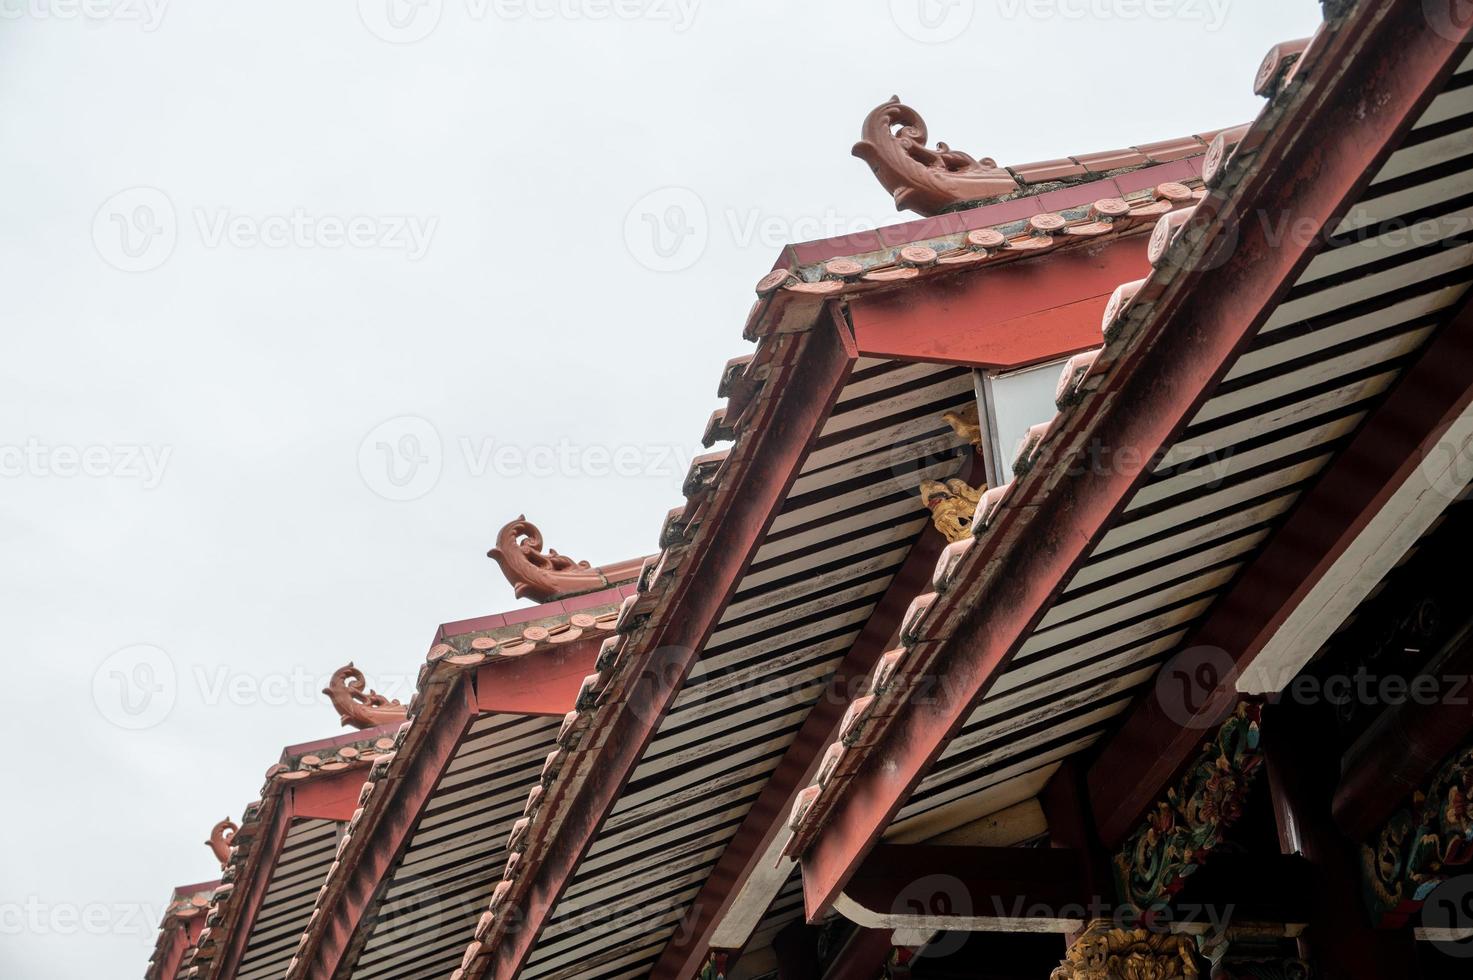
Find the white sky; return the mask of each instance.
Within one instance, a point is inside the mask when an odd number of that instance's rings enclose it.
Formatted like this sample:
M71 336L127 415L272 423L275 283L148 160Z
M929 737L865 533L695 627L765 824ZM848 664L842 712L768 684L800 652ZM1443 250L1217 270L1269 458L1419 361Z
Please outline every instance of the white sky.
M749 349L739 335L755 284L783 244L903 220L850 149L867 110L897 92L925 115L934 138L1007 164L1112 148L1244 122L1258 110L1252 74L1271 43L1311 33L1320 15L1317 0L616 0L625 21L600 0L257 0L251 3L84 0L0 0L0 317L0 728L5 744L0 811L0 977L141 976L169 888L218 873L203 840L216 819L239 816L284 745L336 734L336 714L316 692L333 668L355 659L376 687L404 692L438 623L505 610L516 603L485 552L501 524L524 510L558 550L599 564L651 551L711 408L721 364ZM680 218L693 233L668 255L655 250L646 219Z

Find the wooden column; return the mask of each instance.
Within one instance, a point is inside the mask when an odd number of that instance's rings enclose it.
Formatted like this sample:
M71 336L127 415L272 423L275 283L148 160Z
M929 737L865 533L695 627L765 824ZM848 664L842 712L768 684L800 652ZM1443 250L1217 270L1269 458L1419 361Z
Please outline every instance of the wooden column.
M1344 980L1415 980L1417 973L1415 944L1410 930L1382 931L1372 930L1361 900L1362 891L1356 856L1358 844L1340 835L1330 811L1340 769L1340 750L1334 743L1334 724L1322 705L1313 706L1281 704L1265 709L1262 744L1281 846L1286 854L1300 854L1315 866L1317 886L1313 898L1309 926L1302 944L1305 957L1315 965L1318 975Z

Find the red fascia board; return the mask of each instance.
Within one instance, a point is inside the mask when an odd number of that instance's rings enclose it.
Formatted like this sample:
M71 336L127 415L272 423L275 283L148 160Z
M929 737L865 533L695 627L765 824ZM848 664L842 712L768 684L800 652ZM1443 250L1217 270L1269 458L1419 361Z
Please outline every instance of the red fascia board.
M266 895L293 816L291 793L277 794L265 829L256 842L244 883L237 881L232 903L240 903L241 911L235 916L228 941L214 964L213 976L232 980L238 970L258 913Z
M289 809L294 819L319 819L347 822L357 808L359 795L368 772L367 767L361 764L336 772L315 774L310 778L294 782L288 791L291 798Z
M301 756L351 745L377 737L395 737L400 723L390 723L369 729L352 731L327 738L285 747L282 758L297 758Z
M1103 198L1118 197L1165 182L1177 181L1200 174L1200 166L1195 159L1183 159L1040 194L816 241L791 244L782 250L773 268L803 267L835 258L859 255L1023 220L1037 214L1078 206Z
M665 615L640 640L644 659L630 667L636 679L606 725L600 742L588 758L574 761L589 775L567 791L571 797L546 803L563 816L551 840L527 874L529 883L517 902L516 929L502 932L489 957L476 961L499 980L519 975L563 892L614 805L762 541L839 394L857 356L843 318L829 304L810 331L776 338L769 343L792 345L789 375L769 380L775 395L748 431L751 449L728 459L729 472L719 492L726 505L722 513L707 517L708 536L680 579ZM475 980L483 967L473 964L466 980Z
M404 766L389 784L377 788L376 793L392 794L393 800L378 804L374 824L357 829L355 837L366 841L354 849L355 855L344 880L336 885L334 895L321 905L324 925L317 939L303 954L308 960L306 976L318 980L331 980L345 961L366 915L375 904L394 867L477 711L468 675L461 674L430 722L430 730L414 743L415 766Z
M169 934L162 957L156 963L151 975L162 980L174 980L185 955L190 948L195 945L204 926L204 913L184 919L179 919Z
M599 591L536 605L522 607L495 614L442 624L437 631L434 643L440 643L452 638L475 632L489 631L540 619L546 619L575 613L585 609L601 606L617 606L625 594L625 582Z
M1150 272L1144 234L1105 241L1095 248L1075 249L1000 266L981 275L947 277L871 297L857 297L849 303L856 343L862 355L900 360L958 364L987 369L1006 370L1067 356L1102 345L1101 319L1114 288Z
M961 571L962 585L941 604L937 620L986 580L986 601L976 601L935 657L922 657L930 674L944 678L928 699L902 699L881 722L865 762L827 807L818 835L802 858L809 921L825 914L879 836L1049 607L1053 599L1146 475L1123 468L1047 483L1087 443L1136 448L1144 461L1171 443L1315 254L1320 241L1276 239L1256 216L1292 214L1332 228L1350 207L1461 57L1459 41L1433 32L1418 5L1361 5L1305 55L1295 100L1276 123L1255 126L1262 143L1253 165L1231 192L1220 190L1202 200L1190 227L1212 238L1197 245L1198 255L1215 250L1213 268L1188 268L1151 293L1151 315L1138 329L1121 337L1121 351L1102 386L1066 417L1044 448L1061 447L1070 457L1044 459L1020 482L1013 498Z
M525 657L503 657L489 660L477 668L475 678L476 705L479 712L561 717L571 709L584 679L594 672L601 637L589 637L558 646L550 646Z

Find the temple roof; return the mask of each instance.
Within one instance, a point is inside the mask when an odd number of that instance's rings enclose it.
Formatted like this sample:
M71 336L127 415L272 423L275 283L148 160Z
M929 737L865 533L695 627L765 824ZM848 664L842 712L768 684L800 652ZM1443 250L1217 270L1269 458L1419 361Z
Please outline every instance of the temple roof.
M1345 66L1398 55L1394 23L1356 9L1332 13L1316 38L1275 47L1252 82L1268 103L1253 124L1150 146L1005 169L928 142L919 115L894 101L870 114L862 152L901 205L946 214L842 238L790 246L759 284L742 333L756 348L724 365L703 442L731 444L696 459L648 559L597 567L558 555L523 518L505 527L491 555L536 607L440 627L406 706L373 697L361 675L342 673L335 699L347 723L363 709L404 711L405 723L288 751L241 822L193 959L199 976L246 976L243 956L295 978L443 975L450 978L689 977L716 950L762 949L787 924L871 914L843 890L877 842L933 842L961 835L1004 847L1035 842L1050 831L1039 797L1066 766L1119 765L1138 779L1092 776L1102 838L1115 847L1225 712L1194 703L1180 719L1149 696L1164 662L1198 648L1229 650L1230 690L1270 694L1296 673L1453 497L1403 496L1410 457L1465 407L1448 373L1468 338L1463 306L1473 264L1457 215L1463 147L1473 124L1473 66L1443 52L1420 73L1389 74L1386 117L1346 110L1361 94ZM351 807L291 811L291 786L328 776L357 782ZM1286 236L1266 216L1316 216L1309 235ZM1295 644L1275 633L1294 612ZM1244 610L1274 609L1273 629ZM1014 445L1002 435L1025 408Z

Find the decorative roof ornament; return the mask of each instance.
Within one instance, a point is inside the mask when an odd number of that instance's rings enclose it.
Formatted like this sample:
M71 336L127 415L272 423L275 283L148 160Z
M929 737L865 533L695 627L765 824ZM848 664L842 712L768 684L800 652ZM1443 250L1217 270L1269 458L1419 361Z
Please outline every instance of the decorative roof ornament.
M1263 761L1259 728L1262 711L1260 704L1242 701L1223 724L1186 773L1149 814L1113 858L1120 893L1131 905L1144 910L1167 901L1184 886L1186 878L1197 870L1224 839L1227 829L1242 816L1250 789Z
M496 546L487 553L500 567L503 574L512 585L517 598L531 598L539 603L605 589L617 581L629 580L637 575L639 562L606 567L592 567L588 561L576 561L551 549L544 553L544 539L539 529L521 514L517 519L503 527L497 536Z
M407 714L407 708L397 700L392 700L366 687L366 676L350 662L333 673L327 687L322 690L337 710L343 726L352 726L361 730L405 721Z
M985 487L974 489L961 479L953 478L944 482L929 480L922 481L920 488L921 497L932 514L932 523L951 544L966 540L973 535L972 522Z
M1064 960L1050 975L1050 980L1194 980L1200 975L1195 942L1190 936L1139 929L1120 929L1110 919L1097 919L1069 946Z
M939 141L934 150L928 147L928 131L921 115L895 97L870 112L862 126L862 139L853 147L853 154L868 163L881 184L891 192L898 210L912 210L928 217L960 206L1013 194L1023 189L1008 170L998 167L993 158L976 159L964 152L953 150L945 143Z
M960 411L949 411L942 413L942 419L947 422L959 437L977 449L981 449L982 435L979 407L973 400Z
M215 825L212 829L206 844L220 863L222 870L229 864L232 841L239 827L233 820L226 818Z

